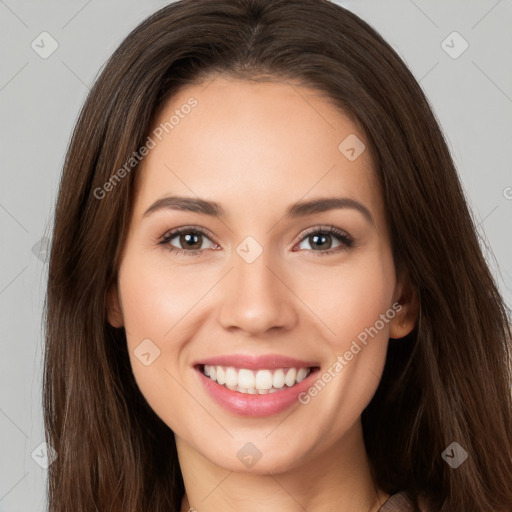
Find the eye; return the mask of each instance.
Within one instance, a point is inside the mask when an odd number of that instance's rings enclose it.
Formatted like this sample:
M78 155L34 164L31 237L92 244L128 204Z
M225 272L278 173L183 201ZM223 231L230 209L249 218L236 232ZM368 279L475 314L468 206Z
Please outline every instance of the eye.
M333 226L322 226L309 229L301 239L299 246L303 250L302 244L307 241L312 249L306 249L318 256L337 253L350 248L354 246L354 239L344 231ZM197 256L206 254L204 242L208 240L215 246L216 244L212 242L209 234L201 228L182 227L171 230L162 236L158 244L166 246L169 251L178 254L185 254L189 256ZM333 237L340 243L335 247L335 250L331 250ZM176 238L181 247L176 247L170 242ZM214 247L213 250L219 250Z
M315 256L322 256L337 253L348 249L354 246L354 240L348 233L333 226L327 226L325 227L316 227L309 230L301 240L299 247L303 249L302 245L305 241L313 248L308 251L313 252ZM335 250L331 250L333 238L338 240L339 244Z
M160 240L159 245L167 245L169 252L174 252L178 254L186 254L190 256L205 254L203 241L210 240L206 232L198 228L189 228L186 227L182 228L177 228L165 234ZM177 248L170 243L173 239L178 239L178 243L182 246Z

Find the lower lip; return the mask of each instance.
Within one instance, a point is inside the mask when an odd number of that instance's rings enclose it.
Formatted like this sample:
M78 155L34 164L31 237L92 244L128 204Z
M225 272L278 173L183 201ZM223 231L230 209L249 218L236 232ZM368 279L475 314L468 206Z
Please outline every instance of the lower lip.
M291 407L294 403L298 403L298 395L302 392L306 391L311 385L319 369L316 368L302 381L289 388L282 389L276 392L261 395L257 394L247 394L233 391L205 376L200 368L196 368L197 372L202 383L213 399L220 405L231 412L242 416L257 417L267 416L279 413Z

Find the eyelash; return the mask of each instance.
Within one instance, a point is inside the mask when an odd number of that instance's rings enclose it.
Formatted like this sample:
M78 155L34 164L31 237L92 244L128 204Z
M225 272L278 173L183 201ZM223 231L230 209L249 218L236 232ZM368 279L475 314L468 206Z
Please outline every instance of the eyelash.
M331 225L312 228L305 233L298 243L299 244L311 235L316 234L329 235L339 240L343 244L333 250L321 251L307 250L318 256L323 256L335 254L349 249L354 246L354 240L345 232ZM183 227L177 228L166 233L161 238L157 245L165 245L169 244L168 251L177 254L185 254L188 256L199 256L207 254L205 249L190 250L175 248L168 243L178 235L183 234L200 234L210 239L209 233L200 228Z

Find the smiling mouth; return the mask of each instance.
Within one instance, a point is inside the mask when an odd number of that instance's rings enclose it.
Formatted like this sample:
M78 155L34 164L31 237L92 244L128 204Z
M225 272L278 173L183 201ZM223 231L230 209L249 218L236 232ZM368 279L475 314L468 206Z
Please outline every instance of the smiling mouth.
M236 391L242 394L260 395L278 392L291 388L309 376L318 367L289 367L253 370L244 368L238 368L230 366L210 365L206 365L202 364L197 367L206 377L220 385L232 391Z

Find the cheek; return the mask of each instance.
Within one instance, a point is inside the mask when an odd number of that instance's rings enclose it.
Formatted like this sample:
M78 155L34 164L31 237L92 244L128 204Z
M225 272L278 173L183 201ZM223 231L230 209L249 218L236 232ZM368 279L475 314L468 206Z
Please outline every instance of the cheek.
M185 409L187 405L187 395L180 384L182 380L180 362L185 354L187 342L192 334L187 328L193 316L195 303L211 288L212 277L204 276L192 281L190 272L184 272L170 266L163 268L161 262L138 256L128 251L119 271L119 287L129 355L134 377L141 392L152 408L170 427L174 429L175 416L168 414L171 410Z
M154 260L139 258L135 255L124 261L119 274L119 283L125 327L129 336L129 342L136 343L138 339L149 338L163 341L167 344L178 337L172 335L175 331L180 330L187 321L186 316L210 287L214 277L203 274L193 273L188 270L169 265L163 265L159 259Z
M311 309L321 325L325 326L326 339L330 339L331 348L338 353L343 352L350 346L350 341L375 324L383 314L390 309L395 288L395 274L391 254L377 247L374 251L367 251L359 258L353 258L345 264L334 267L319 268L314 272L299 272L297 293ZM387 338L390 324L378 322L380 338Z
M395 288L395 274L391 254L381 250L377 250L353 264L329 270L330 274L316 283L329 284L321 289L309 286L308 301L316 307L315 312L327 327L325 338L328 346L328 352L325 356L325 365L316 382L302 398L302 403L310 407L310 415L321 414L330 419L332 427L331 433L334 437L354 423L371 399L377 389L385 362L389 336L389 322L395 315L395 310L391 307ZM331 442L335 438L325 438Z

